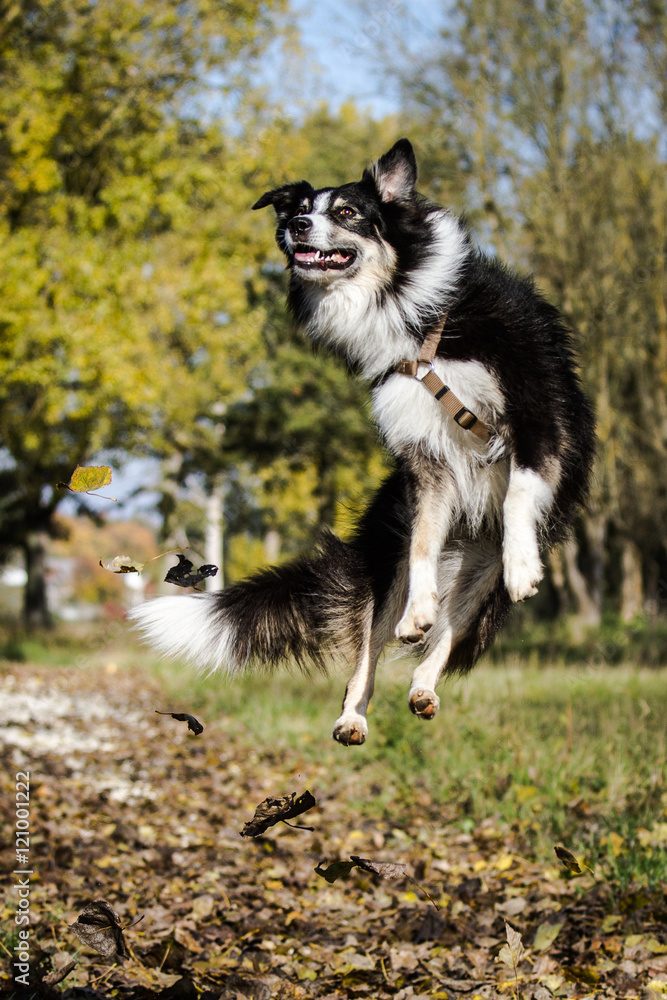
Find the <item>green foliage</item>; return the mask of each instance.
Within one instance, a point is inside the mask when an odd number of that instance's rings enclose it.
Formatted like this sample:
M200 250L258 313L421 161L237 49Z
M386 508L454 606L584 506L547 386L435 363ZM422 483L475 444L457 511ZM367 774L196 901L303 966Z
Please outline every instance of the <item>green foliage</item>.
M164 0L110 0L69 4L40 0L29 5L14 5L5 13L0 41L0 438L1 455L0 548L20 544L30 532L53 530L53 514L62 497L52 488L102 449L166 454L199 447L213 438L220 406L242 395L249 358L257 347L265 311L248 306L246 269L268 249L250 223L248 178L268 154L260 140L250 149L238 133L247 112L238 96L249 95L248 74L286 9L282 0L221 5L210 0L193 0L177 8ZM234 93L234 138L221 123L203 124L197 101L206 90L214 103L213 70L219 99Z

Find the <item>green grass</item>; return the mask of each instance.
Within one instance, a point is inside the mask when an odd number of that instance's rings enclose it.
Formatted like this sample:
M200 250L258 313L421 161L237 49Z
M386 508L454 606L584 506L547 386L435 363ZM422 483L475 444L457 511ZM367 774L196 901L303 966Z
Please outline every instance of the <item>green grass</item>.
M442 685L440 712L431 724L413 718L406 705L410 663L393 662L381 667L369 721L370 738L362 748L343 748L328 739L344 690L344 676L311 679L285 674L229 681L196 678L191 672L164 665L158 668L173 702L215 724L216 720L237 738L248 741L261 753L284 757L286 771L314 774L331 788L344 787L357 795L356 807L365 818L382 816L400 829L402 816L419 806L427 822L451 822L470 833L486 821L510 831L527 857L553 859L553 846L561 842L621 889L634 881L651 885L667 879L667 845L641 846L640 837L656 840L659 824L667 822L667 670L621 666L608 667L524 666L517 663L479 666L470 677Z

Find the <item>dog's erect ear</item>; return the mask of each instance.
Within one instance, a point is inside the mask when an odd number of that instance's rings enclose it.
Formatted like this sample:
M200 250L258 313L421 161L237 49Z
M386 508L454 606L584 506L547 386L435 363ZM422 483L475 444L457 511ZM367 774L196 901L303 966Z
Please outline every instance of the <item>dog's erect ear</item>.
M263 194L260 198L252 207L253 210L261 209L271 204L274 204L275 198L279 189L269 191Z
M312 186L305 181L285 185L281 187L267 192L252 206L253 210L264 208L269 205L273 205L278 216L289 214L291 210L295 210L303 199L310 196L313 192Z
M374 164L364 172L364 179L372 179L382 200L386 202L405 200L409 199L413 196L417 179L417 165L412 145L406 138L402 138Z

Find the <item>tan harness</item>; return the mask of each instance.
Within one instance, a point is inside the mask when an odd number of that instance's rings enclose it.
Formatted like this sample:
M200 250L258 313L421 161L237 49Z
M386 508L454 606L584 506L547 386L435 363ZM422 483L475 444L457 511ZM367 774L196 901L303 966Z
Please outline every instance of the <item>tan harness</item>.
M439 378L434 369L434 361L447 318L447 313L428 333L422 345L419 360L413 361L404 359L396 367L396 372L414 378L427 388L431 393L445 408L460 427L469 430L485 443L490 440L491 432L488 426L463 404L448 386ZM422 379L418 378L418 367L420 363L430 364L430 369Z

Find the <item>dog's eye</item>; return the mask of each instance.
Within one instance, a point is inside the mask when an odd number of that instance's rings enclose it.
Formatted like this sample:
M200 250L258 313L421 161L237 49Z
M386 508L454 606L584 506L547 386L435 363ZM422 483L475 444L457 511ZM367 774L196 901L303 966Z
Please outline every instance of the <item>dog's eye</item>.
M308 213L308 209L306 206L302 206L297 210L296 215L297 216L303 215Z
M342 206L339 210L339 215L342 217L347 217L347 218L355 216L357 214L354 209L348 206Z

